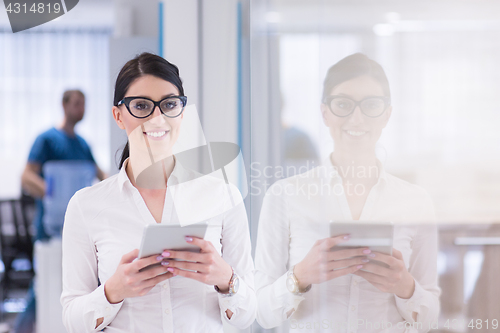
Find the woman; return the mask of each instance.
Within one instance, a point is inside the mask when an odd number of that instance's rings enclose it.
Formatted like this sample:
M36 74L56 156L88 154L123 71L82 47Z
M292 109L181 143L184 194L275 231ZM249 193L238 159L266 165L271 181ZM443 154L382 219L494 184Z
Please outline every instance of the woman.
M275 327L289 319L290 330L319 331L323 332L428 331L432 322L436 321L439 309L436 262L437 256L437 243L436 228L424 222L432 222L434 218L431 202L424 190L386 173L376 157L375 146L391 115L390 96L388 81L380 65L360 53L345 58L330 68L325 79L321 111L324 123L328 128L334 143L334 150L321 166L301 175L278 181L270 187L265 197L260 217L256 253L256 287L259 306L257 320L265 328ZM392 256L373 251L366 247L335 251L341 243L349 240L349 235L329 237L329 221L355 221L395 222ZM402 222L418 223L409 225Z
M223 321L240 328L248 327L254 320L256 309L252 272L253 268L246 214L243 204L227 206L227 187L211 177L203 177L183 167L173 154L175 145L178 141L186 102L181 80L176 66L153 54L143 53L124 65L117 78L112 112L117 125L127 133L128 141L121 160L119 173L94 186L78 191L68 205L63 233L63 292L61 298L63 309L63 321L69 332L90 332L103 330L107 332L222 332ZM186 241L201 248L201 253L167 250L160 254L138 259L138 252L144 227L149 224L185 225L206 220L209 227L204 239L186 236ZM197 203L209 200L216 208L205 214ZM186 219L185 210L199 212L194 216L205 218L197 221ZM239 194L233 190L232 199Z

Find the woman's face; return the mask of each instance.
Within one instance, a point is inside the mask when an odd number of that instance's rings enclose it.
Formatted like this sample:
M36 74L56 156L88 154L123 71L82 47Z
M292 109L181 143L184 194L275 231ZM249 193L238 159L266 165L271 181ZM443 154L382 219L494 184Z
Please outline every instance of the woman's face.
M113 106L113 115L116 122L120 128L125 130L127 134L131 148L140 148L149 149L153 156L160 156L165 157L172 153L172 148L179 136L183 114L174 118L170 118L163 115L157 106L152 114L146 118L140 119L131 115L124 104L117 107ZM151 75L145 75L135 80L131 84L124 97L146 97L155 101L159 101L169 96L179 96L179 91L172 83Z
M368 117L362 113L358 105L349 116L343 117L336 116L332 113L327 105L321 103L321 110L324 123L328 127L335 144L335 150L347 150L351 152L355 151L359 152L364 151L374 151L376 143L388 121L392 110L390 106L379 116L375 118ZM348 97L355 101L359 101L367 97L384 96L383 90L381 86L376 80L369 76L360 76L344 82L333 88L329 95L339 95Z

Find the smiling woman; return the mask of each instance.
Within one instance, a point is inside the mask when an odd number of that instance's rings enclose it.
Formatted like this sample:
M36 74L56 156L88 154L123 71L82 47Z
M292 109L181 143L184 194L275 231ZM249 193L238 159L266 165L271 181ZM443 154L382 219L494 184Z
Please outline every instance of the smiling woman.
M381 86L376 79L368 75L363 75L351 79L340 84L331 89L329 96L325 98L321 108L324 123L329 129L331 135L335 143L335 155L345 154L347 150L356 149L357 153L375 151L375 146L379 138L391 115L392 109L388 104L389 96L384 96L384 92Z
M334 141L334 149L322 165L303 174L278 181L270 187L264 200L260 217L256 254L256 287L259 306L257 320L265 329L277 326L287 319L291 319L290 331L355 332L427 332L438 317L440 289L437 285L437 235L432 204L424 190L386 173L375 153L375 146L390 118L392 111L388 81L381 65L361 54L354 54L343 59L329 69L324 84L322 103L320 107L322 119ZM355 225L358 220L376 224L386 222L395 223L392 254L377 252L368 246L338 248L349 241L349 234L330 235L330 223L351 221Z
M253 286L253 266L246 212L239 192L233 190L230 198L225 194L229 187L209 177L200 177L198 182L191 181L199 176L195 172L184 167L172 152L182 127L183 113L187 101L177 67L156 55L143 53L126 64L118 75L112 111L117 125L127 133L128 142L122 156L119 174L77 193L68 205L63 234L63 292L61 297L64 323L69 332L86 332L106 330L117 332L151 332L155 331L222 332L223 321L238 328L246 328L255 320L256 302ZM200 219L191 223L207 223L208 229L204 238L186 237L185 241L201 249L199 254L170 249L149 257L138 258L142 232L145 226L158 223L184 226L183 210L202 212L204 208L194 202L209 202L208 198L218 198L210 202L209 212ZM147 186L137 181L139 176L148 178Z
M136 79L127 91L126 96L114 105L113 110L113 115L117 124L120 128L125 130L129 139L129 145L132 140L135 144L131 146L128 145L124 150L141 148L139 143L145 142L149 149L159 152L162 156L157 157L156 160L170 157L168 164L173 168L173 154L172 149L179 136L181 124L183 117L183 112L187 99L183 94L178 87L166 80L149 74L146 74ZM132 158L132 170L138 170L135 164L142 162ZM120 165L120 169L124 161L123 157L128 153L125 150ZM153 99L159 100L156 103Z

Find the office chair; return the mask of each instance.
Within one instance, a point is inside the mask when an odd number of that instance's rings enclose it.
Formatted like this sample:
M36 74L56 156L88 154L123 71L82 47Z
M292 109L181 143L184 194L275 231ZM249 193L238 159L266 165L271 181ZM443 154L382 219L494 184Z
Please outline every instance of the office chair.
M29 216L34 209L34 200L30 197L23 195L20 199L0 200L0 240L1 260L3 261L5 269L1 282L2 294L2 300L7 299L9 290L13 287L27 288L34 275L33 262L33 250L31 220ZM20 270L15 269L13 262L22 259L29 261L29 268Z

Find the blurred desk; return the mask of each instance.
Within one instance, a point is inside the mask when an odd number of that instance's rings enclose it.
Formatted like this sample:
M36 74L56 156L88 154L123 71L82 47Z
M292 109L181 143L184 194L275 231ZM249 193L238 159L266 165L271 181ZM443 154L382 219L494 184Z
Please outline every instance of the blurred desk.
M36 329L38 333L43 333L47 332L56 333L67 333L62 322L62 307L60 303L60 298L62 291L62 243L60 238L53 238L48 241L43 242L38 240L35 244L36 272L36 283L35 287L37 304L36 305L37 310L36 317Z
M444 266L440 276L439 284L442 290L441 301L440 332L472 332L478 329L482 332L497 332L500 326L495 330L492 325L493 319L500 323L500 289L498 285L500 273L500 224L462 224L460 225L443 225L439 226L440 246L440 251L444 256ZM461 322L454 327L445 327L447 320ZM474 328L468 326L474 320ZM477 327L478 319L483 327ZM488 319L488 327L485 326Z

